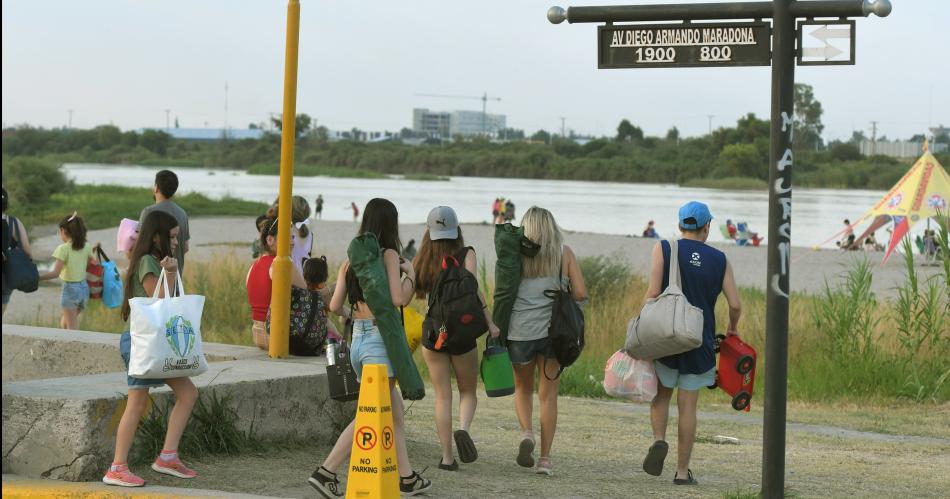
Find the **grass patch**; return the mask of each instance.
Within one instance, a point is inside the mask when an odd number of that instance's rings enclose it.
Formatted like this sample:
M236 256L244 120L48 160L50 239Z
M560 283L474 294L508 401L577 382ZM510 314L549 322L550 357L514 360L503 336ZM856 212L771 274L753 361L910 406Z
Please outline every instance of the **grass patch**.
M357 178L380 179L388 178L385 174L375 171L356 168L318 165L298 164L294 168L294 175L303 177L320 176L343 178ZM247 173L257 175L280 175L280 167L276 164L257 164L248 168Z
M254 435L253 424L247 432L239 428L237 412L232 407L231 393L220 394L217 390L200 389L198 398L181 439L179 450L190 458L198 458L209 455L233 455L247 451L259 450L263 445ZM136 436L135 455L133 461L142 464L147 464L162 451L167 427L168 416L174 404L170 397L159 403L150 396L149 403L150 408L140 423Z
M88 229L92 230L116 226L123 217L137 220L143 208L153 203L151 189L104 185L75 185L65 191L52 194L47 201L16 214L30 229L37 225L58 223L62 218L76 211L82 216ZM209 216L255 216L264 212L268 206L264 203L241 200L231 197L212 199L196 192L177 196L173 199L192 217Z
M745 177L724 177L722 178L697 178L691 179L680 185L684 187L733 190L755 190L768 189L768 182L757 178Z

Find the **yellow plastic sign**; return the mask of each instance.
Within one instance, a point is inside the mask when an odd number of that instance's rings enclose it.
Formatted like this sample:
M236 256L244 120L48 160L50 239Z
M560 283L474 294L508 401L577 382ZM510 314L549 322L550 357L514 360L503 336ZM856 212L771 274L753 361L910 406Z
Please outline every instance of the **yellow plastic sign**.
M393 422L389 383L386 366L381 364L366 364L363 368L351 456L347 481L346 499L364 498L381 499L396 498L400 497L399 482L393 428Z

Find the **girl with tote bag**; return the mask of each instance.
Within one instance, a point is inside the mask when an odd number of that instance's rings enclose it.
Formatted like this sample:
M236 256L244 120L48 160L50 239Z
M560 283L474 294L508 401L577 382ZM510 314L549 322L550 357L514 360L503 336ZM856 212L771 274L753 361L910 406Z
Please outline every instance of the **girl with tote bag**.
M167 384L175 393L175 404L169 415L166 435L162 451L151 466L154 471L184 479L193 478L198 475L182 463L177 452L181 437L198 396L197 389L189 377L174 377L170 373L166 379L127 377L128 396L123 414L117 429L114 459L102 481L107 484L128 487L141 487L146 482L129 469L127 459L139 423L145 411L149 399L148 388ZM141 320L139 306L144 298L146 308L152 304L183 299L181 297L169 299L168 289L178 286L178 263L174 257L178 242L178 223L174 217L164 212L152 211L143 220L135 245L132 249L125 287L125 300L122 306L122 318L130 321L138 336L138 324ZM132 337L127 330L120 338L120 352L127 368L132 360ZM190 321L194 334L200 330L200 310L196 322L194 315L182 317ZM172 336L183 332L184 323L173 324ZM186 345L179 334L178 347ZM138 361L139 349L137 344L135 355ZM190 347L195 350L198 339ZM168 372L184 372L176 369ZM201 363L204 357L199 355Z

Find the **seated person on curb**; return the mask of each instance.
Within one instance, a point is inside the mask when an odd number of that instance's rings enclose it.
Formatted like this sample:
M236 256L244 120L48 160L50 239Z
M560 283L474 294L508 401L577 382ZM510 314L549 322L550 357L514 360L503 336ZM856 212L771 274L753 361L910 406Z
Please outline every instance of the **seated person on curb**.
M674 277L669 276L669 258L678 258L683 292L690 304L703 310L704 321L702 345L693 350L654 360L657 377L657 394L651 403L650 414L654 440L643 462L643 468L649 475L660 476L669 447L666 438L670 401L676 388L678 415L677 465L673 480L675 485L694 485L698 483L689 467L697 427L697 405L699 390L714 384L716 360L714 350L714 341L716 321L714 311L719 294L724 292L729 306L729 323L726 334L738 335L737 327L741 312L740 299L731 266L724 253L704 243L708 238L712 216L705 204L693 201L679 209L679 224L683 237L678 242L678 255L672 255L669 243L663 240L654 246L648 288L645 299L658 297Z

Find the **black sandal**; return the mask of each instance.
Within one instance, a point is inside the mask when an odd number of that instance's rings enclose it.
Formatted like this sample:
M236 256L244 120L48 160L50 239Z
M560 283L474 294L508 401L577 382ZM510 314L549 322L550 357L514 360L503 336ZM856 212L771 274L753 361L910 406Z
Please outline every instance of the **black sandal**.
M667 455L669 446L664 440L656 440L651 446L648 451L648 453L642 464L643 470L647 473L654 476L661 476L665 459Z
M400 477L400 492L402 496L414 496L428 490L433 486L430 480L422 478L420 474L414 471L411 476L405 477ZM412 481L407 483L407 479Z
M441 459L438 465L438 469L449 471L456 471L460 468L457 460L453 459L452 464L444 464Z
M687 477L686 479L676 478L676 474L674 474L673 484L677 485L698 485L698 481L694 478L692 473L690 469L688 469Z

